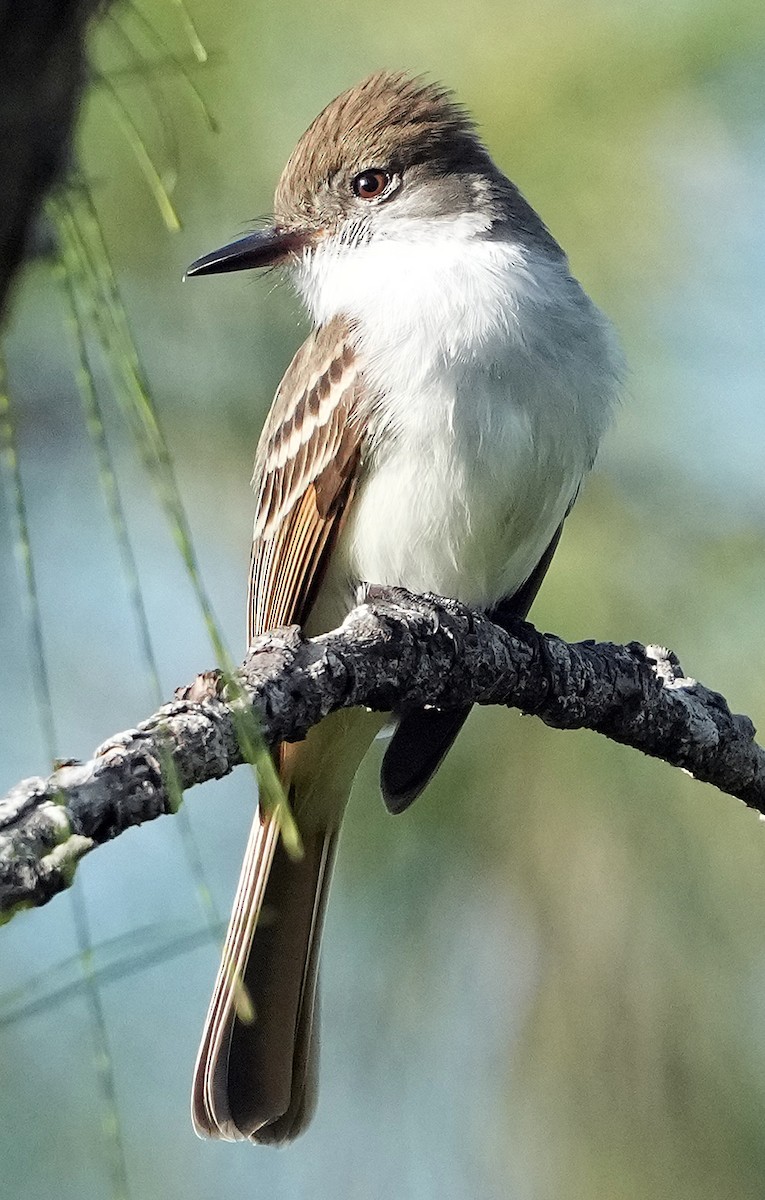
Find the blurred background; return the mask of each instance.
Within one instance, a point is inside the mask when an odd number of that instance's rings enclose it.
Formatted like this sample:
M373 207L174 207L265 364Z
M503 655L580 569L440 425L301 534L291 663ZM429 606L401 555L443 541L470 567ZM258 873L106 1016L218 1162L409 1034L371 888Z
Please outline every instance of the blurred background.
M18 286L5 349L53 719L42 714L18 531L19 483L7 469L0 494L0 794L22 776L46 771L50 753L86 758L100 740L140 719L215 658L179 543L179 512L167 469L146 466L158 444L144 378L165 431L204 584L233 657L243 652L245 585L253 505L248 483L259 428L283 369L308 328L295 299L279 280L239 275L180 283L185 265L267 215L277 177L299 134L332 96L381 66L426 73L451 85L479 121L486 142L568 251L575 273L619 328L631 369L626 399L531 616L563 637L666 642L694 674L763 726L765 551L765 125L762 112L765 10L759 0L477 0L473 3L272 4L235 0L138 0L114 5L92 32L94 77L82 115L73 190L52 208L49 237L67 262L66 273L40 257ZM14 1200L207 1197L585 1200L596 1198L761 1199L765 1187L765 830L736 801L595 735L554 732L506 710L477 711L427 794L401 819L386 817L377 793L378 745L361 770L347 820L324 943L321 1088L317 1116L305 1138L283 1152L197 1141L187 1115L192 1066L255 797L248 773L189 793L183 814L130 832L80 866L76 891L0 930L0 1157L3 1194ZM116 538L109 449L130 540ZM131 362L121 302L143 366ZM136 607L130 547L145 613Z

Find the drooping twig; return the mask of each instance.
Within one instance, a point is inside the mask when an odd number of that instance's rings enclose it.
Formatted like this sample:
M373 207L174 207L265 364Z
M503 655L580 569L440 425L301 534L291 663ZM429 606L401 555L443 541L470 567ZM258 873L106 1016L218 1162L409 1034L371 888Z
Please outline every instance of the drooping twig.
M448 600L399 593L357 606L338 630L308 641L297 628L275 631L256 640L240 672L244 690L268 743L299 738L332 710L360 705L383 711L431 705L446 708L472 703L514 706L559 729L587 728L670 763L765 812L765 751L754 742L755 729L748 717L732 714L723 697L684 675L675 657L662 647L585 642L571 645L520 620L503 629L484 616ZM175 809L179 790L225 775L243 761L236 734L236 711L217 672L210 672L176 693L176 699L135 728L108 739L88 762L66 764L49 777L22 781L0 803L0 913L43 903L69 883L76 865L86 852L133 826Z

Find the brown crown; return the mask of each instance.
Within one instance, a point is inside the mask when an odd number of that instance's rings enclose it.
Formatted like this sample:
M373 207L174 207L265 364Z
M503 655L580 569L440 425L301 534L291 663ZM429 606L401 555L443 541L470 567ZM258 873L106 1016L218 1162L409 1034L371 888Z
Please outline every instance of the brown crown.
M427 163L440 175L455 169L485 169L489 157L477 138L473 120L444 87L402 74L379 72L338 96L319 114L300 139L283 172L275 195L275 211L278 221L286 222L298 215L310 214L321 191L339 172L354 173L373 166L400 172L416 164Z

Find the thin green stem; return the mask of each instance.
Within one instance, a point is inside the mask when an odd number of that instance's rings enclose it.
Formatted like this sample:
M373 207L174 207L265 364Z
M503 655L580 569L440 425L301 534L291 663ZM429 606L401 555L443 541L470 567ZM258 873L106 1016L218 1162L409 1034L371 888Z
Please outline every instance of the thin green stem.
M143 72L143 87L150 97L152 106L161 127L164 156L169 165L161 169L155 168L156 174L161 180L166 192L170 194L177 181L179 156L178 141L173 121L168 115L160 78L149 72ZM141 52L123 25L112 11L107 10L104 17L133 60L140 65L144 64ZM106 78L110 101L119 94L114 77L109 73ZM123 112L128 112L127 108L123 104Z
M237 701L237 728L245 760L255 768L263 807L277 813L286 849L299 856L300 838L272 759L235 677L234 663L226 647L201 577L184 506L175 477L169 450L132 337L127 316L116 283L100 222L90 193L85 186L79 192L76 207L61 198L50 206L76 293L83 297L115 378L117 392L178 547L205 624L218 665L229 684L231 697Z
M157 705L163 702L164 696L152 642L147 614L135 556L129 534L117 476L106 433L98 391L89 358L86 331L78 308L74 282L63 255L53 271L62 288L76 356L76 376L82 401L86 425L97 462L99 481L117 544L131 608L151 690ZM206 877L200 852L188 815L179 805L178 819L176 824L201 908L210 931L216 931L220 919Z
M162 704L163 694L135 557L128 530L124 507L113 461L105 430L104 419L93 372L89 361L85 329L78 310L73 281L64 258L54 265L54 276L62 291L67 309L67 323L70 330L76 357L75 375L81 397L87 432L95 453L99 482L117 545L128 593L129 602L134 615L138 637L151 691L156 702Z
M178 10L182 25L191 49L198 61L201 63L207 62L208 54L200 38L194 23L183 0L172 0Z
M148 41L164 55L165 61L171 64L181 77L199 105L207 125L211 132L217 132L218 126L201 91L194 82L181 57L174 54L164 41L146 14L135 3L128 3L126 7L130 15L141 27ZM200 58L195 52L196 64L207 62L207 53L197 37L196 44L200 47L204 57ZM146 67L150 69L155 65L146 63Z
M102 78L104 93L113 110L116 119L133 153L154 198L165 225L170 232L178 232L181 227L180 219L170 197L169 192L151 156L141 133L132 116L122 100L117 90L107 77Z

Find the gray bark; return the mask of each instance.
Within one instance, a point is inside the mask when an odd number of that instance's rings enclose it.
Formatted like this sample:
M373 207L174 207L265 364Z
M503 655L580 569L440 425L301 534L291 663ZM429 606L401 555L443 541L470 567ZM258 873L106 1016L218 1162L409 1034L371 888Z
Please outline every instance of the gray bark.
M400 592L358 606L338 630L308 641L296 627L272 632L255 640L240 673L243 690L268 744L299 739L332 710L360 705L384 712L431 705L445 708L474 703L513 706L559 729L589 729L681 768L765 813L765 751L754 742L755 729L748 717L732 714L723 697L684 675L675 656L662 647L585 642L571 645L522 621L509 622L506 629L454 602ZM244 760L237 740L237 710L217 672L209 672L176 693L176 699L138 726L107 740L87 763L67 763L47 778L23 780L0 803L0 914L43 903L68 885L82 855L128 828L174 810L180 789L226 775Z

